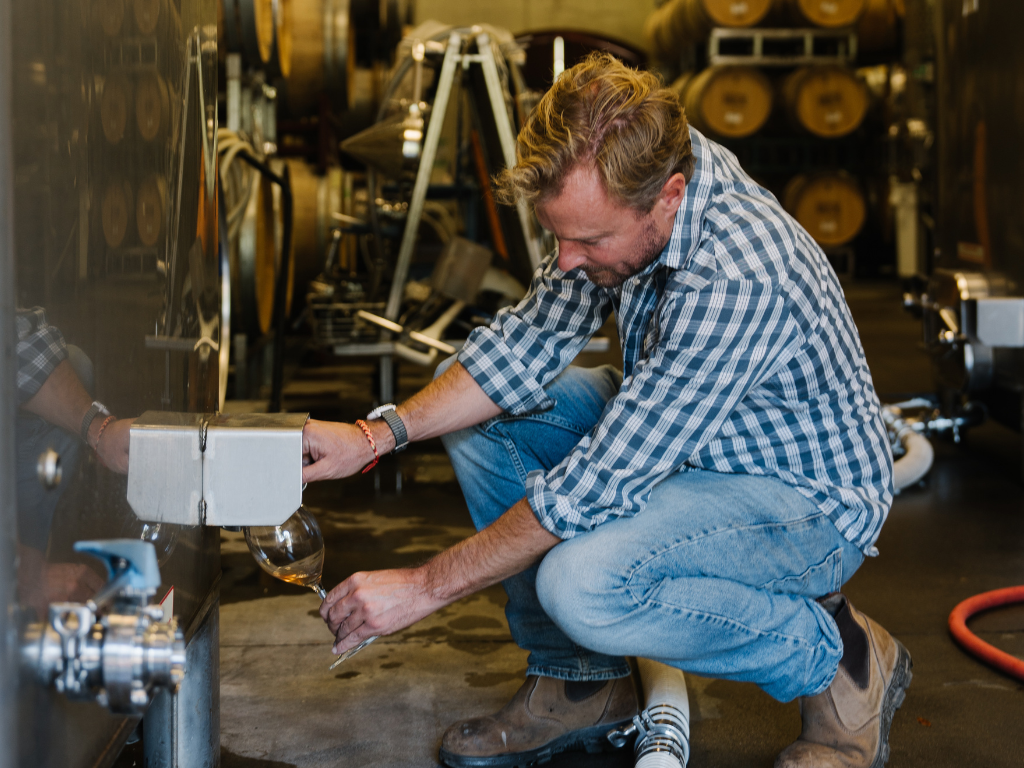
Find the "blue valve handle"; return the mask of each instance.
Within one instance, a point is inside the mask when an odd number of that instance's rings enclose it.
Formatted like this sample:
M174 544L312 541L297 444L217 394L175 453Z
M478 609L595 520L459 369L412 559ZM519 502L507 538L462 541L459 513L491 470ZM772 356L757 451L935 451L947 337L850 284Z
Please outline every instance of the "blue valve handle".
M108 540L79 541L74 544L75 551L91 555L101 560L107 568L109 581L120 580L120 586L138 590L155 590L160 586L161 580L155 549L152 543L140 541L136 539L112 539Z

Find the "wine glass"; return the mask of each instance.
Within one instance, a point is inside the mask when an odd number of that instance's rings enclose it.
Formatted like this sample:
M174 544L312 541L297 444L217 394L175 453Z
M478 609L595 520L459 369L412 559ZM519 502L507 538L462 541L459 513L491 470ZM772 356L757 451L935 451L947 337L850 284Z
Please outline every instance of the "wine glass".
M250 551L261 568L269 574L286 582L309 587L323 600L327 596L321 582L325 550L322 533L315 518L303 505L290 518L279 526L255 526L243 528L245 539ZM376 639L374 635L343 654L330 666L331 670Z
M315 518L301 505L290 518L279 526L256 526L244 528L244 536L250 551L262 569L273 576L287 582L311 588L322 600L326 598L326 592L321 584L321 580L325 549L322 534Z

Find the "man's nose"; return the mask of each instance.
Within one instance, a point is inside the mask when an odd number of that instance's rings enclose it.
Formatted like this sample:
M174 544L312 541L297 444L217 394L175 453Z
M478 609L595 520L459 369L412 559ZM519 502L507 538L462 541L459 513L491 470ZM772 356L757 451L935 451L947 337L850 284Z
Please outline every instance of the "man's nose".
M586 263L586 257L584 251L579 245L568 242L559 241L559 249L558 266L561 271L566 272L581 266Z

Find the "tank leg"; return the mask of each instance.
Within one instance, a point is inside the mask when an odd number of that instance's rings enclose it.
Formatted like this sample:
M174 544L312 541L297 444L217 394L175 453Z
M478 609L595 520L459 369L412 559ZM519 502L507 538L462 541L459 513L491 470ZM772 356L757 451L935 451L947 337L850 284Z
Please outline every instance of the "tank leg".
M186 647L186 674L180 689L175 696L164 690L155 698L143 720L144 768L217 768L220 764L219 600L212 607Z

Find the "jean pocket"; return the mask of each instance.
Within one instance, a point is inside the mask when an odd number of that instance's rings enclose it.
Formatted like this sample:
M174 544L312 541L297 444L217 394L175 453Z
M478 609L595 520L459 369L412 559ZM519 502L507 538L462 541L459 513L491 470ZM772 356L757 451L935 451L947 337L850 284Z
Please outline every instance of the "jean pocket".
M815 598L837 591L841 588L843 571L842 548L837 548L820 563L812 566L799 575L785 577L772 580L761 585L762 589L773 592L787 594L795 594Z

